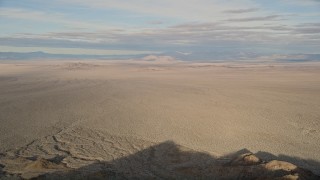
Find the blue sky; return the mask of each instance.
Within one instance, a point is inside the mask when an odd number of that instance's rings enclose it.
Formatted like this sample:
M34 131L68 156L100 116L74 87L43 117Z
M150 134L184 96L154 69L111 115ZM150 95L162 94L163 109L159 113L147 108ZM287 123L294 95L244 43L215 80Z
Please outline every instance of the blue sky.
M160 1L140 0L55 0L48 1L40 0L0 0L0 52L18 52L41 51L60 54L91 54L108 55L153 54L171 52L206 53L213 52L238 53L283 54L306 53L320 53L320 0L279 0L275 1L265 0L231 0L227 1L215 0L164 0Z

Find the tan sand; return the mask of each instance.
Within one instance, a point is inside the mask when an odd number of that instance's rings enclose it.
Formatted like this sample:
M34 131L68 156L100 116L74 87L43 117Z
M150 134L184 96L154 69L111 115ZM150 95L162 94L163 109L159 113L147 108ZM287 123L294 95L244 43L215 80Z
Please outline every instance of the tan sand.
M118 176L137 177L141 173L145 177L155 177L172 178L177 177L172 172L188 175L197 175L204 172L215 177L219 171L222 177L237 178L243 170L238 168L239 164L235 164L236 168L221 170L222 165L231 164L235 160L230 156L254 153L253 161L259 164L255 172L264 172L266 177L280 177L298 174L306 174L291 164L284 164L290 173L267 173L265 169L276 167L282 167L281 162L275 162L270 160L286 161L320 174L320 64L316 63L273 64L235 63L186 63L170 60L158 62L129 60L125 61L88 61L76 62L68 61L0 62L0 153L1 174L19 174L26 179L43 174L53 174L62 169L72 174L72 170L101 169L101 163L105 165L102 169L114 169L109 172L94 171L95 176ZM170 159L163 163L159 162L159 158L150 158L149 165L141 165L142 159L148 159L150 153L161 153L150 157L166 157ZM184 147L193 152L199 151L187 161L180 151ZM173 145L179 149L178 153L165 154ZM199 170L199 162L206 166L205 170ZM169 166L163 166L169 162L174 163ZM209 165L217 165L210 170ZM158 150L153 152L149 148Z

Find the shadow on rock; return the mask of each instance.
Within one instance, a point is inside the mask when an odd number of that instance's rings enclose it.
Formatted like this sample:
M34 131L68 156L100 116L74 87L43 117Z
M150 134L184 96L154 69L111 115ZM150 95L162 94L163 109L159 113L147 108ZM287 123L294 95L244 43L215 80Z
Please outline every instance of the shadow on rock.
M300 168L289 162L277 160L290 160L290 157L286 157L282 155L278 157L268 153L270 159L274 159L267 162L259 158L261 155L265 156L264 152L260 152L256 154L251 153L249 150L245 149L218 158L204 152L197 152L176 144L170 140L162 143L155 145L131 155L122 157L112 161L106 162L102 161L98 161L78 169L66 169L44 174L33 179L122 179L273 179L277 178L290 179L320 179L320 177L305 169ZM319 165L319 162L313 161Z

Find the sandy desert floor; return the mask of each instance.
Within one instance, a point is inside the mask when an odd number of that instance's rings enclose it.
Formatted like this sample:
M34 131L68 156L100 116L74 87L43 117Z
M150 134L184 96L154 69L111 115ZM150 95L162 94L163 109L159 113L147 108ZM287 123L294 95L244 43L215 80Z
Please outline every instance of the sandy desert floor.
M145 62L141 61L37 61L28 62L16 61L8 62L2 61L0 67L0 177L20 177L24 178L58 176L57 172L65 172L65 175L76 175L75 171L97 176L161 178L192 177L205 174L214 177L236 178L255 177L255 173L268 173L274 176L294 176L293 172L307 175L290 163L311 171L316 174L320 174L320 63L311 63L275 64L228 63ZM244 176L243 165L255 165L250 175ZM264 169L282 167L289 169L287 173L272 170L268 172ZM249 157L250 162L245 161L244 155ZM282 161L291 162L284 165ZM241 162L237 158L242 157Z

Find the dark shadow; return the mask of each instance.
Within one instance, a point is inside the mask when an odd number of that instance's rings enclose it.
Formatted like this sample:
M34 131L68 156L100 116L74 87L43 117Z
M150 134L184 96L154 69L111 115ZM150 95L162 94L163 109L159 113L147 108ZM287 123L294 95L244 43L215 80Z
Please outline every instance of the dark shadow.
M207 153L194 151L176 144L170 140L157 145L155 145L131 155L120 158L113 161L105 162L96 162L78 169L55 172L42 175L33 179L266 179L298 177L300 179L320 179L320 176L316 176L310 171L296 167L293 164L276 161L267 162L257 157L263 155L267 155L272 159L291 159L282 155L280 157L264 152L258 152L257 156L251 153L249 150L245 149L217 158ZM320 167L320 162L314 161L316 167ZM60 162L60 158L54 160Z
M267 152L262 151L258 151L260 152L255 153L256 156L267 161L275 160L284 161L294 164L300 167L304 167L304 168L314 172L316 173L320 173L320 162L310 159L304 159L299 157L284 155L285 154L280 154L277 156Z
M4 165L0 164L0 177L4 176L5 174L4 170L3 172Z

